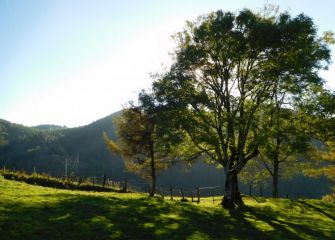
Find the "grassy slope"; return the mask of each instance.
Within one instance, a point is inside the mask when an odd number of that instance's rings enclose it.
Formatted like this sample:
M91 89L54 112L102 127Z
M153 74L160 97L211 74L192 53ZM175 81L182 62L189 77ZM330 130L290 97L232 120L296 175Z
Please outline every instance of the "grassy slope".
M199 204L193 203L183 203L174 201L148 198L144 195L138 194L94 193L46 188L13 181L5 180L0 176L0 239L7 239L145 239L283 239L335 239L335 204L314 200L307 200L293 201L285 199L280 200L244 198L247 205L243 210L226 211L217 205L212 203L212 199L206 199Z

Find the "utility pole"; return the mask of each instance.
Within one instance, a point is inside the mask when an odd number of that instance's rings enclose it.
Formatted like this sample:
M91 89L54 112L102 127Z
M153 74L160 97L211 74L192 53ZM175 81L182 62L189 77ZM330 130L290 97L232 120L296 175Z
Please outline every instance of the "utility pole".
M67 174L68 170L68 160L69 159L65 158L65 176L66 180L68 176Z
M79 167L79 163L80 159L79 161L80 157L79 152L77 152L77 156L76 167L76 173L75 171L76 175Z

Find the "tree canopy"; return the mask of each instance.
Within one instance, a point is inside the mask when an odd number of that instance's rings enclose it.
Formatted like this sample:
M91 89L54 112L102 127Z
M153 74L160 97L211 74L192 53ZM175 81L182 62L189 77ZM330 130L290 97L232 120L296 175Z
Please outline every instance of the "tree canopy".
M153 83L153 90L156 100L173 118L173 125L187 134L199 155L223 166L226 174L225 197L222 203L227 207L234 207L234 203L241 203L237 182L237 175L244 167L248 161L259 154L261 144L266 141L267 127L264 120L267 116L266 109L273 105L275 96L282 97L288 105L308 91L310 85L322 86L323 81L318 75L318 70L325 68L330 61L330 51L325 38L318 37L316 27L311 19L303 14L293 17L287 13L283 13L272 15L262 15L245 9L237 13L218 11L199 17L195 22L188 22L184 30L174 35L178 45L175 51L173 64L170 69Z
M121 156L124 160L127 169L132 172L145 178L151 180L150 196L154 196L155 192L156 184L157 171L164 169L172 163L172 159L168 158L169 150L170 149L168 144L164 144L165 142L161 134L162 132L161 125L158 124L155 112L151 112L150 109L151 109L149 100L150 96L142 92L139 97L146 103L146 107L142 104L136 106L132 104L122 110L121 115L113 120L116 128L117 141L110 139L105 132L103 136L109 150Z

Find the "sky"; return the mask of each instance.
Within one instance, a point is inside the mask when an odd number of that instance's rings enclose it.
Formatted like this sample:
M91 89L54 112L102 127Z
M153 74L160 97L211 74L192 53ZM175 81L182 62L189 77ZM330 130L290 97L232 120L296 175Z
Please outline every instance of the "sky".
M41 0L0 0L0 118L28 126L43 124L54 124L71 127L75 127L85 125L119 110L130 100L135 100L140 90L149 88L152 81L151 74L164 71L171 62L170 53L175 45L170 35L182 30L186 20L194 20L197 16L221 9L225 11L237 11L245 7L255 10L262 8L266 2L279 5L282 11L289 10L293 16L303 12L313 18L320 34L325 31L335 31L335 0L297 0L293 1L283 0L270 1L258 0L159 0ZM328 71L320 73L330 88L335 89L335 65L331 64ZM334 53L331 60L335 62ZM334 45L331 51L335 51Z

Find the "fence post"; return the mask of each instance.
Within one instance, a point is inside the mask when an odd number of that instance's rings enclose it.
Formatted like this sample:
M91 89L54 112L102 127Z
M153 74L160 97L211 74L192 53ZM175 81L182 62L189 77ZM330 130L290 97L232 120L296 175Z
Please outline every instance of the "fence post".
M104 172L104 176L102 177L104 177L103 182L103 188L105 188L106 178L106 174Z
M127 177L126 175L125 180L123 191L126 192L127 192Z
M197 191L197 198L198 198L197 202L199 205L200 201L200 191L198 186Z
M260 197L262 197L262 192L263 194L262 190L262 186L260 186Z
M214 188L212 188L211 191L212 192L213 204L215 203L214 196Z
M182 188L180 189L182 197L182 201L185 201L184 193L183 192Z
M172 202L173 200L173 188L174 187L170 186L170 198Z

